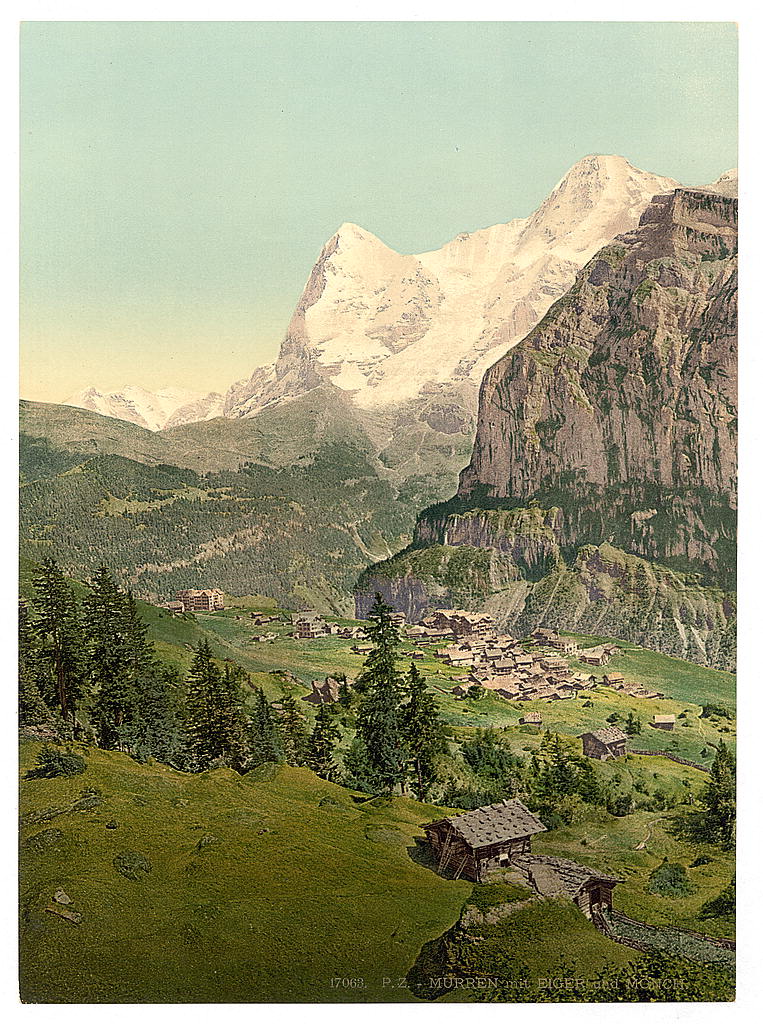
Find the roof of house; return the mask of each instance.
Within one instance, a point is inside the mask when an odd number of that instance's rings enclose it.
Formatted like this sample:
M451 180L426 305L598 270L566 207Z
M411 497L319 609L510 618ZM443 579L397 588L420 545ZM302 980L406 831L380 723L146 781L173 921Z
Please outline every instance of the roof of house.
M458 834L474 849L513 839L522 838L546 831L546 827L542 823L520 800L513 799L479 808L460 815L449 817L443 820L449 822Z
M624 740L628 740L626 734L616 726L613 726L588 733L582 735L584 736L592 736L600 742L606 745Z
M657 723L669 724L670 723L675 723L676 719L675 714L655 714L653 717L653 721Z
M575 898L586 883L591 880L597 880L617 883L622 880L567 859L546 855L524 855L514 859L515 863L528 874L531 881L541 896L566 895L571 898Z

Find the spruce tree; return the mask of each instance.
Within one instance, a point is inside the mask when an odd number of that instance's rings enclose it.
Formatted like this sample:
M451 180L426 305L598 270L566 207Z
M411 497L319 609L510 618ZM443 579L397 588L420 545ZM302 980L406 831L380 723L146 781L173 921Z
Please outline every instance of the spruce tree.
M408 700L402 710L402 724L404 737L410 759L411 788L419 800L426 800L437 775L435 762L437 755L443 751L445 745L443 728L437 713L436 703L416 665L412 661L406 681Z
M64 720L70 724L74 724L77 706L82 693L83 678L82 641L77 605L74 595L56 562L50 558L45 558L33 579L35 594L32 604L31 630L39 642L40 661L45 667L42 695L49 705L57 706Z
M701 830L708 841L716 843L728 848L732 847L734 842L736 817L736 767L733 755L722 739L718 745L713 763L710 770L710 778L702 793L701 798L706 810L701 820Z
M240 671L237 666L227 665L222 673L215 663L209 643L203 639L198 645L187 683L186 710L186 726L191 750L197 767L203 770L218 762L240 769L245 765L247 750Z
M253 710L249 725L249 738L251 762L254 767L264 763L277 762L283 759L283 754L277 721L264 692L261 688L255 688Z
M282 732L282 744L284 756L287 763L293 766L302 767L308 763L310 752L310 736L303 716L292 693L287 693L282 700L281 728Z
M92 716L101 747L132 751L139 739L141 728L140 714L141 690L138 679L146 680L156 669L151 646L146 638L147 626L140 620L133 596L121 590L106 567L101 565L92 579L90 592L83 601L83 614L89 675L95 694Z
M339 772L334 757L334 752L340 737L340 731L333 719L333 715L329 705L321 704L318 709L314 728L310 740L310 749L308 763L309 767L320 777L329 781L336 781Z
M408 756L405 743L401 705L404 693L401 679L396 666L397 652L401 642L399 633L391 618L392 609L383 602L379 593L368 615L369 623L364 630L373 647L365 662L364 671L359 679L366 691L358 710L357 733L365 748L368 763L373 774L376 788L381 792L391 793L397 784L404 788Z

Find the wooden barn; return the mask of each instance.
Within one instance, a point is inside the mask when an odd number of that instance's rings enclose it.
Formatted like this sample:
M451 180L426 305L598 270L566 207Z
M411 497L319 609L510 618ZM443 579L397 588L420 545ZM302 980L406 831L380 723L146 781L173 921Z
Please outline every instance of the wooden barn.
M528 711L519 720L519 724L525 725L542 726L542 717L540 712L536 711Z
M626 748L627 736L618 727L612 726L594 732L584 733L580 737L583 743L583 754L589 757L602 760L626 755Z
M654 728L667 731L671 731L674 729L676 720L675 714L655 714L650 724Z
M530 837L547 830L540 820L519 800L512 799L423 825L438 865L438 872L448 871L476 882L482 881L490 871L506 868L512 863L513 858L530 853Z
M572 900L586 917L590 918L595 914L612 908L614 887L621 879L601 873L591 868L563 858L545 855L533 855L517 859L516 866L541 897L548 898L560 897Z

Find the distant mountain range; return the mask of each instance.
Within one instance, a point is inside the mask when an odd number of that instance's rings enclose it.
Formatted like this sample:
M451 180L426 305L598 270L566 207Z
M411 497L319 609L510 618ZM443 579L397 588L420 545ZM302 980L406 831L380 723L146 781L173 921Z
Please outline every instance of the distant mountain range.
M716 667L733 669L735 645L737 398L737 210L733 175L705 188L679 188L653 198L638 227L615 238L587 263L568 292L554 304L534 330L489 369L482 383L477 433L470 463L462 472L456 496L419 514L412 546L391 559L366 569L357 592L357 609L363 615L377 591L415 619L430 608L456 605L492 611L507 629L522 635L542 625L599 635L613 635Z
M136 385L128 385L114 392L105 393L94 387L89 387L69 397L63 404L96 412L102 415L130 422L149 430L155 431L182 424L210 419L221 415L223 408L223 396L213 392L206 395L172 387L152 391Z
M479 385L485 370L535 326L553 302L571 285L578 269L612 237L635 226L653 195L676 188L676 181L637 169L622 157L591 155L576 163L531 216L460 235L439 250L417 255L400 255L368 231L353 224L343 224L322 249L286 331L277 361L232 386L222 400L219 394L199 395L170 388L154 393L134 386L106 395L91 387L66 402L156 430L222 415L231 418L256 416L261 409L328 384L347 394L359 409L406 409L400 429L414 421L426 422L445 433L473 435Z
M548 624L644 641L645 645L727 668L733 659L735 514L736 173L730 171L710 186L692 189L635 169L620 157L590 156L577 163L531 217L457 238L436 252L404 257L355 225L344 225L324 246L288 327L278 359L221 395L127 388L107 396L90 388L67 405L22 404L22 551L33 560L53 551L70 574L85 578L105 558L140 596L163 600L180 587L205 585L275 597L286 606L351 612L353 583L366 567L357 596L359 612L377 588L412 614L442 602L489 609L511 629Z

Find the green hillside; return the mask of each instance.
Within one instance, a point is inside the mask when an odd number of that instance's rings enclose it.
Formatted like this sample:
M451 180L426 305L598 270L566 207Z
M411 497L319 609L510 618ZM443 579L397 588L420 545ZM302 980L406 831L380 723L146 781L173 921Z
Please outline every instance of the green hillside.
M38 1002L164 1002L353 1001L359 991L331 983L333 978L366 978L363 1001L409 999L405 990L385 991L382 979L403 977L424 944L455 922L471 885L448 882L410 858L418 823L436 815L434 809L400 798L385 806L320 780L307 770L281 766L240 777L226 770L188 776L159 765L139 766L124 755L89 749L87 772L72 779L24 780L21 791L22 832L21 931L23 999ZM45 910L59 887L69 895L83 922L77 926ZM115 859L126 853L140 854L150 867L131 879L115 868ZM71 810L83 789L99 791L89 810ZM32 765L38 745L22 746L22 769Z

